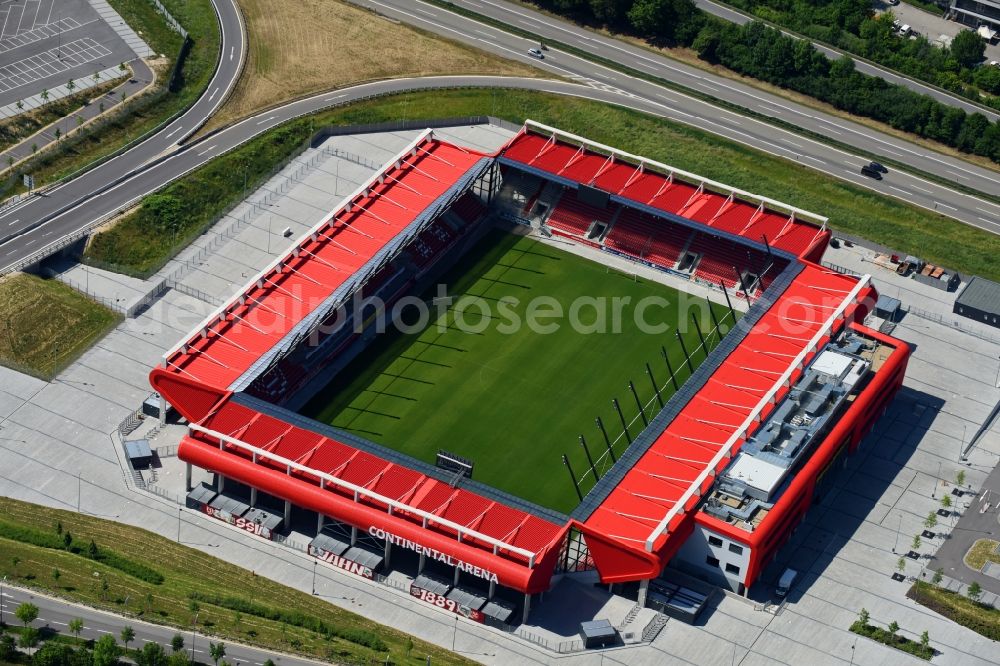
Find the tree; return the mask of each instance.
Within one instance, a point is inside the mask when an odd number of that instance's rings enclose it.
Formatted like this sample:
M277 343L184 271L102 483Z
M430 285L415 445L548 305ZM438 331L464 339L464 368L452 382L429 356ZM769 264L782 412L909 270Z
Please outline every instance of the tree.
M905 573L906 565L906 557L900 557L897 562L897 570L901 573Z
M135 633L132 627L128 625L123 627L120 633L120 637L124 645L125 651L127 652L129 643L135 640Z
M15 611L15 616L27 627L38 618L39 610L37 606L29 602L25 602L20 604Z
M926 651L929 649L929 632L925 630L922 633L920 637L920 643L922 648Z
M60 140L62 134L61 129L57 127L54 132L54 134L56 141Z
M172 653L168 659L169 666L191 666L191 662L185 652Z
M980 598L981 594L981 587L978 582L974 581L967 587L966 593L967 597L974 602L978 602Z
M27 627L22 630L18 641L18 645L23 648L30 649L36 647L40 638L40 634L39 630L33 627Z
M40 94L40 98L44 101L42 102L47 102L49 98L49 93L47 89L43 89Z
M870 615L866 608L862 608L859 614L859 621L863 627L869 625Z
M73 538L70 532L66 531L63 535L63 542L66 549L70 549L73 542Z
M7 159L8 168L12 168L14 163L14 159L12 156L8 156Z
M937 525L937 521L936 512L931 511L925 519L924 526L929 529L933 529Z
M79 639L81 633L84 627L84 621L80 618L76 618L71 620L68 624L68 629L75 637Z
M99 103L99 112L102 113L105 111L105 104L103 101Z
M123 104L126 100L128 96L128 92L124 89L123 88L120 92L120 99Z
M84 124L84 120L82 116L83 115L77 115L76 118L76 123L78 128Z
M121 652L119 647L114 637L110 634L103 634L95 643L93 649L93 666L115 666L118 662Z
M38 152L38 147L36 143L32 143L31 147L31 151L33 155L34 154ZM15 560L17 559L16 557Z
M226 649L224 643L220 641L219 643L210 643L210 648L209 653L215 665L218 666L218 662L226 656Z
M99 554L98 548L93 538L88 545L87 554L91 559L97 559Z
M950 49L950 53L960 65L965 68L971 68L983 60L986 45L983 39L975 32L968 30L961 30L953 39Z
M896 634L899 630L899 624L895 621L893 621L888 625L887 630L891 637L895 637Z
M75 655L74 650L68 645L51 641L44 644L33 656L32 661L33 666L67 666L72 663Z
M141 649L137 651L134 657L137 666L168 666L169 662L168 656L161 645L155 642L148 642Z
M628 20L639 35L659 41L672 42L681 34L689 30L699 12L690 0L636 0L627 14Z
M268 659L264 662L264 665L262 666L275 666L275 665L273 661L274 660Z
M183 650L185 643L183 635L177 632L171 639L171 648L174 653L179 652Z
M956 485L960 486L965 484L965 480L966 475L965 470L959 470L956 475Z
M68 92L72 93L76 86L74 79L69 79L67 83L67 88Z
M913 536L914 537L911 543L911 549L915 551L920 549L922 542L921 538L919 534Z
M946 509L950 509L952 503L950 495L944 495L941 499L941 506Z
M18 99L16 103L16 107L19 111L23 110L24 104L22 100Z
M123 60L119 65L119 69L123 74L127 72L127 68L126 64Z
M95 84L99 82L101 77L100 72L95 70L94 74L93 72L92 78L95 83Z
M52 577L55 583L58 584L59 579L61 578L61 574L60 570L56 568L57 569L53 569L52 573Z
M939 568L935 570L931 580L932 584L939 585L943 579L943 569Z
M12 662L16 654L16 644L14 638L8 634L0 635L0 662Z

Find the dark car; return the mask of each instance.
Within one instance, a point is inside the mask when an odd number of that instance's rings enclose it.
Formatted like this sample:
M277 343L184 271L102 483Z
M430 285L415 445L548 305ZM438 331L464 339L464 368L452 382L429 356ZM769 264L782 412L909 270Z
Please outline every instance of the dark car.
M882 173L878 170L869 165L864 165L866 166L862 166L860 171L862 175L878 180L882 180Z
M869 167L881 173L886 174L889 172L887 168L881 164L873 161L869 165Z

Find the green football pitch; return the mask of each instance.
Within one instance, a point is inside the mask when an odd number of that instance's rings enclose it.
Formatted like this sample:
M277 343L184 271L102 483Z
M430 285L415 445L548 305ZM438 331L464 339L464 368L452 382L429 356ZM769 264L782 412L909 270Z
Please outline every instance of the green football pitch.
M699 328L712 348L720 339L705 301L657 283L619 272L534 239L496 230L489 233L442 278L452 302L433 305L422 329L405 333L391 325L301 411L306 415L432 464L441 449L474 461L473 478L527 500L566 513L580 501L561 458L565 453L585 495L592 486L594 476L579 437L583 433L599 474L611 464L605 440L594 419L601 417L618 456L629 444L611 400L617 397L632 439L643 429L643 419L628 383L631 379L648 419L674 391L661 350L665 349L679 385L691 372L675 333L680 328L693 368L706 358L690 312L699 313ZM723 335L733 323L727 307L712 306ZM658 399L647 371L647 362L661 391ZM420 323L414 307L408 324ZM436 293L434 289L422 297L429 302Z

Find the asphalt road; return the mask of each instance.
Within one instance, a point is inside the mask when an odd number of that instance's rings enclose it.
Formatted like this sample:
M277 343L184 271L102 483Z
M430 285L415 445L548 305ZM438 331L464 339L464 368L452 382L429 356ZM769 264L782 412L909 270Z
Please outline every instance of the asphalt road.
M242 68L246 50L246 39L242 19L234 0L212 0L222 27L222 52L218 67L205 92L190 109L153 136L119 156L70 181L45 192L44 196L34 197L0 214L0 268L57 239L86 221L99 217L101 191L134 172L157 156L170 150L197 130L216 110L234 86ZM71 221L64 217L64 222L50 225L36 233L28 232L68 207L75 207ZM81 211L78 205L91 198L98 202Z
M854 57L855 69L864 74L884 79L890 83L904 86L919 93L927 95L942 103L961 109L969 113L978 112L992 120L1000 118L998 113L943 90L926 84L877 65ZM694 0L696 5L704 11L725 20L740 25L756 19L734 8L708 0ZM813 41L813 46L821 53L830 59L835 60L849 54ZM883 9L894 10L891 6L886 5ZM926 35L930 39L934 39L937 35ZM785 31L781 31L794 37L800 38Z
M861 176L858 169L869 160L830 147L792 132L718 107L701 100L619 72L549 47L541 62L526 54L536 43L484 25L419 0L351 0L358 4L413 25L515 60L533 62L544 69L598 89L619 91L631 104L641 99L646 107L656 107L655 113L728 137L770 153L796 160L804 165L996 233L1000 233L1000 206L894 169L881 183ZM1000 174L875 131L861 125L810 109L751 87L654 54L650 52L502 0L454 0L456 4L531 31L553 41L559 41L722 99L852 146L905 163L912 167L990 194L1000 195Z
M170 643L175 634L180 633L184 636L186 653L193 654L195 660L202 663L210 663L209 642L219 642L216 639L192 632L190 628L184 630L147 623L49 597L29 590L3 585L1 604L4 621L10 624L19 624L13 613L21 603L30 602L39 608L39 618L31 625L40 629L47 628L69 636L67 625L72 620L78 618L83 619L84 629L79 636L86 639L96 639L105 634L111 634L121 644L120 633L126 624L134 629L136 638L129 647L139 647L148 642L159 642L169 654L171 650ZM247 646L223 641L226 648L226 661L237 666L241 664L260 666L269 658L276 664L311 666L317 662L278 653L273 653ZM142 604L141 600L133 600L133 607Z

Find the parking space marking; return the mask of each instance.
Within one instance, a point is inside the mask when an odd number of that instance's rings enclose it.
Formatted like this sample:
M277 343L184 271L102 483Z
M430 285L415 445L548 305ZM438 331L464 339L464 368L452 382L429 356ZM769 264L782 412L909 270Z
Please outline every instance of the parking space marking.
M70 17L23 32L14 37L0 39L0 54L26 45L70 31L97 21L94 19L83 24Z
M98 60L111 54L111 51L91 38L84 38L70 42L61 46L0 67L0 92L4 92L69 70L80 65Z

